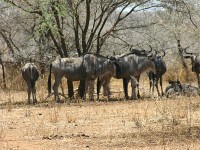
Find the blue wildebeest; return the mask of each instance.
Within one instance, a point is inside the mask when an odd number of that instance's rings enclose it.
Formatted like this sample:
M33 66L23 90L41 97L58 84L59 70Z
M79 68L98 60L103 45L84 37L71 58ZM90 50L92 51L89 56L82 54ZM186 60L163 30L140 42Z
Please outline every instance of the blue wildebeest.
M182 90L182 86L179 80L174 81L172 80L167 81L169 82L169 85L166 87L165 92L165 96L167 97L175 95L180 95Z
M110 80L113 75L111 74L108 76L99 76L97 83L97 99L99 99L99 95L101 86L103 85L103 90L104 90L103 92L104 96L108 96L109 99L111 92L110 94L110 90L109 86ZM135 54L137 56L142 56L146 57L152 52L152 48L149 44L150 50L148 51L143 49L141 50L136 49L132 49L132 45L130 48L128 53L125 53L121 55L116 56L116 58L122 57L126 55L133 54ZM132 76L131 79L132 83L139 83L140 75L138 76L136 76L136 78ZM123 79L123 84L125 88L127 84L128 85L129 80ZM140 97L139 88L139 84L136 84L138 91L137 97L139 98ZM128 95L124 94L127 95L124 97L128 98ZM117 78L116 76L115 78Z
M58 87L60 83L62 78L64 77L69 81L84 81L85 85L83 89L84 91L83 99L86 99L86 93L88 85L88 81L90 80L94 80L99 76L103 74L105 74L105 75L110 73L114 74L115 68L115 66L112 60L106 57L98 55L87 53L86 54L80 57L76 58L62 58L58 59L51 63L50 68L50 72L48 82L48 87L49 95L51 92L51 73L52 71L55 77L55 82L53 86L54 94L56 102L60 102L60 99L58 93Z
M137 100L136 89L138 83L137 80L142 73L146 71L151 71L156 72L156 68L155 66L154 59L153 55L145 56L139 56L131 52L124 55L117 57L115 62L116 68L116 75L114 75L112 76L118 79L123 79L123 83L125 98L127 99L129 98L128 93L128 84L129 80L131 80L132 92L132 96L130 97ZM97 96L99 97L100 88L103 82L104 81L100 79L102 78L98 78L97 87ZM109 81L111 77L107 77L109 78L107 80ZM105 77L104 78L105 80Z
M35 84L36 82L39 77L39 73L37 67L34 63L27 63L22 69L21 67L22 76L25 81L27 85L28 99L28 104L30 104L30 96L32 93L33 104L37 103L36 94Z
M148 74L150 83L150 93L154 94L154 86L155 86L157 90L158 96L160 96L160 92L158 87L158 83L160 79L160 84L162 96L164 94L163 90L162 79L163 74L165 73L167 69L166 68L166 64L163 59L163 58L165 55L165 51L163 51L163 55L161 56L162 55L158 55L157 51L156 54L156 59L155 59L157 67L156 65L156 67L157 71L156 69L156 73L153 73L151 70Z
M198 82L198 86L200 89L200 60L198 58L199 54L197 53L187 52L186 49L186 47L184 50L187 55L184 56L184 58L190 58L192 63L192 72L195 72L197 77Z
M188 96L196 96L200 95L200 89L197 87L195 87L191 85L186 83L182 84L179 80L175 81L170 80L169 83L169 84L166 88L165 93L166 97L179 95Z

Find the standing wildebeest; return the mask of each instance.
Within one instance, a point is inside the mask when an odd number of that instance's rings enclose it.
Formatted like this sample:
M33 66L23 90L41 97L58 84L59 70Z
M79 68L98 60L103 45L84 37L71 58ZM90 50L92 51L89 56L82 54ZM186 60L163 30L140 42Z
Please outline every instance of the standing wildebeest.
M58 87L63 77L67 78L68 81L77 81L84 80L85 82L85 87L83 88L84 92L83 99L86 99L86 93L88 85L88 81L90 80L94 80L99 76L103 74L107 74L111 73L114 74L115 68L115 66L111 59L107 58L103 56L88 53L78 58L61 58L54 61L50 66L50 72L48 82L48 87L49 95L51 92L51 72L53 72L55 76L55 82L53 86L54 94L56 102L60 102L60 99L58 93Z
M99 99L99 95L101 86L103 85L103 90L104 90L103 92L104 96L108 96L109 99L111 92L110 94L110 90L109 86L110 80L113 75L111 74L108 76L100 76L98 77L97 86L97 99ZM121 55L116 56L116 58L126 56L124 55L135 54L137 56L142 56L146 57L148 56L151 51L152 53L152 48L149 44L150 50L150 51L134 49L132 49L132 45L130 48L128 53L125 53ZM137 84L135 83L139 83L140 75L138 77L137 75L135 79L135 77L131 77L131 81L133 81L136 85L138 90L138 92L137 97L139 98L140 97L139 88L139 84ZM127 84L128 85L129 80L123 79L123 84L125 89ZM128 98L128 96L124 96L127 98Z
M198 60L198 59L199 54L197 53L195 53L187 52L185 48L184 50L187 55L183 57L186 58L190 58L192 63L192 72L195 72L197 77L198 82L198 86L200 89L200 60Z
M27 63L21 70L23 79L25 80L27 84L28 100L28 104L30 104L30 96L32 92L33 104L37 103L36 94L35 84L37 80L39 77L39 73L35 64L33 63Z
M114 75L112 76L118 79L123 79L123 83L125 98L128 99L128 84L129 80L131 80L132 92L132 96L130 96L134 99L137 99L136 91L137 81L137 76L138 78L141 74L142 73L149 70L150 71L156 72L156 68L154 63L154 59L151 54L151 56L139 56L135 54L130 52L130 53L117 57L115 62L116 68L116 75ZM102 84L103 81L99 77L97 84L97 96L99 97L100 88ZM110 78L109 76L107 80L109 81L111 77Z
M158 96L160 96L160 92L158 88L158 82L160 79L160 84L162 95L164 94L163 90L162 81L162 77L163 75L166 71L166 64L163 59L163 58L165 55L165 51L163 51L164 54L162 56L158 55L157 51L156 54L156 59L155 59L157 67L156 65L156 67L157 71L156 69L156 73L153 73L151 70L148 74L150 83L150 93L154 94L154 87L155 85L157 90Z

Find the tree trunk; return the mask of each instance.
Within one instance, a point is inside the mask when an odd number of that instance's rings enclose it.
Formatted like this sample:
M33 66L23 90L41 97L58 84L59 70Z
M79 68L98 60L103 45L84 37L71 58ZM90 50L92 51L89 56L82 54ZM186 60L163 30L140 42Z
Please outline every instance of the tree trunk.
M185 48L182 48L181 43L180 45L180 40L177 40L178 48L179 55L181 59L181 62L183 67L186 72L186 81L190 80L189 79L189 72L188 67L183 56L183 53Z
M0 63L2 67L2 69L3 75L2 73L3 81L3 88L6 89L6 85L5 74L5 68L3 63L2 60L1 55L0 58Z

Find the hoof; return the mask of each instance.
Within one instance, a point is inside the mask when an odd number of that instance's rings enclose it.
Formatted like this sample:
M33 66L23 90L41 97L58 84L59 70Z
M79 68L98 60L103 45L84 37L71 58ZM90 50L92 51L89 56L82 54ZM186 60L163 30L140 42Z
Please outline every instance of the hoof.
M125 96L125 99L128 100L131 98L129 96Z
M37 104L37 100L36 99L33 103L33 104Z
M131 100L138 100L138 98L136 97L131 97Z

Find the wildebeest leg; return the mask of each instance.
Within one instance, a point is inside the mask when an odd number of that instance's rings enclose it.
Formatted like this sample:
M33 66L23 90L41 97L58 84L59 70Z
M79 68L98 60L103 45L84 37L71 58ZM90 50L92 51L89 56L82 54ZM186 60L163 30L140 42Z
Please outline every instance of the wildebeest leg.
M198 82L198 86L200 89L200 74L198 73L196 73L197 78Z
M154 81L150 80L150 86L149 93L150 95L153 94L153 82Z
M73 82L69 80L67 80L68 90L68 94L69 98L74 98L74 93Z
M160 78L160 84L162 95L163 97L164 94L162 84L163 86L162 81L162 75Z
M109 100L111 94L109 84L110 84L110 80L111 78L107 79L106 79L103 84L103 95L108 97Z
M149 74L149 86L150 84L149 91L150 96L153 92L153 77L151 71Z
M36 93L36 89L34 87L34 93L35 103L37 103Z
M27 88L28 86L27 91L28 95L28 99L27 103L30 104L30 100L31 92L31 85L27 83Z
M85 80L80 80L80 81L78 89L78 93L81 98L83 98L85 93Z
M56 76L55 74L55 82L53 86L54 93L55 99L55 100L57 103L61 102L59 97L58 88L62 78L61 76Z
M90 80L89 83L89 100L94 101L94 80Z
M87 79L85 79L85 85L83 93L84 93L83 98L83 100L86 100L86 95L88 88L88 84L89 80Z
M137 79L133 76L131 76L131 82L132 90L132 94L131 99L137 100L138 99L137 96L136 91L137 83Z
M35 82L35 81L31 84L33 84L31 87L32 94L33 104L37 103L36 95Z
M158 82L159 78L155 78L155 85L157 90L158 96L160 96L160 92L158 88Z
M123 78L123 85L125 97L127 99L129 99L128 92L128 85L129 79L125 78Z
M139 85L140 76L138 76L137 79L137 84L136 82L137 88L137 97L140 98Z
M97 80L97 100L99 100L99 95L102 84L104 81L105 80L103 80L98 77Z
M154 96L154 89L157 83L157 82L156 78L152 78L152 96Z
M103 86L103 95L108 97L109 100L110 96L110 90L109 85L111 77L110 76L105 78L104 76L104 78L98 77L97 82L97 99L99 99L99 95L101 88L102 84Z
M37 102L36 95L36 91L35 86L32 90L33 103L34 104L38 103Z

